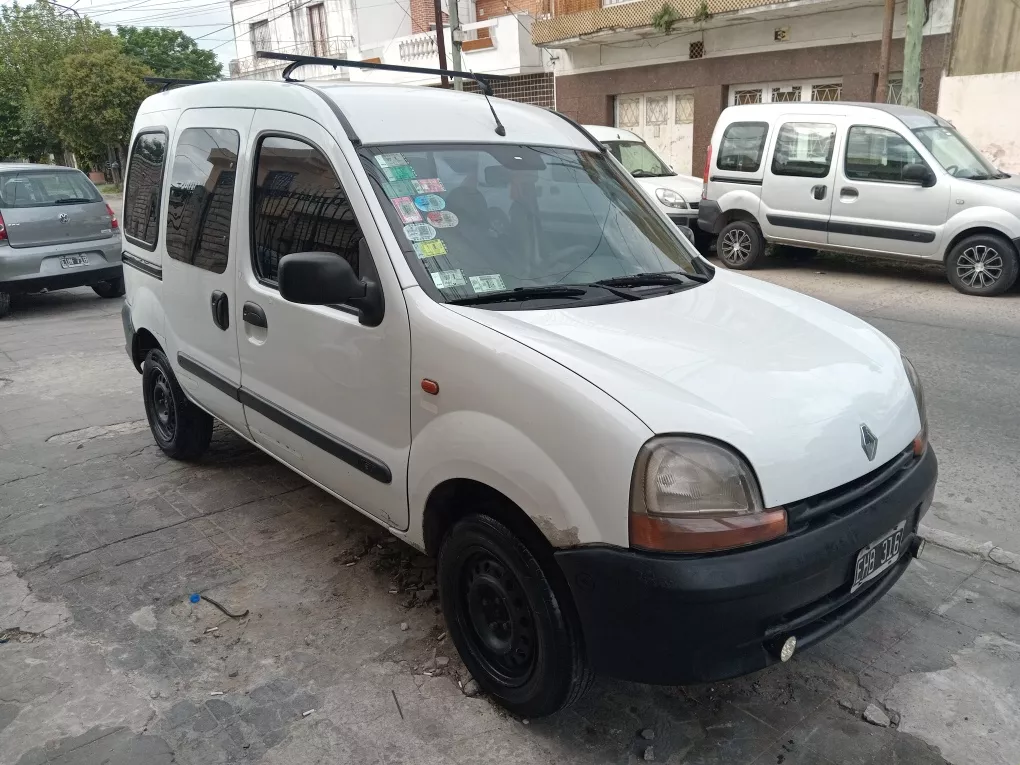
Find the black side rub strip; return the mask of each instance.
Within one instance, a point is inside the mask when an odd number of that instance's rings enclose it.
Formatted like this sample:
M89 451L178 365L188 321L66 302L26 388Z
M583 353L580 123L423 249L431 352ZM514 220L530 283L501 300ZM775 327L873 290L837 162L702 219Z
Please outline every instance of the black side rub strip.
M157 279L162 281L162 268L150 263L127 252L121 252L122 263Z
M771 225L849 235L891 239L895 240L922 243L929 243L935 240L935 232L890 227L829 221L792 216L774 215L768 214L767 219Z
M386 464L369 454L321 430L305 420L287 412L258 395L238 386L179 351L177 358L182 368L229 396L312 444L378 481L387 484L392 483L392 473Z
M710 176L710 182L721 182L747 185L762 186L764 182L760 179L736 177L721 176Z

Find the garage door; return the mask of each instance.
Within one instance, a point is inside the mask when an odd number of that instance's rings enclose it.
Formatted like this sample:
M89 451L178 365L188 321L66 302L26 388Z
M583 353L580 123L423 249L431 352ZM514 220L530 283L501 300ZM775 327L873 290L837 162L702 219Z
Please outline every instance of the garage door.
M616 98L616 126L629 130L639 135L679 173L691 175L693 140L693 123L694 101L693 91L668 91L621 95Z

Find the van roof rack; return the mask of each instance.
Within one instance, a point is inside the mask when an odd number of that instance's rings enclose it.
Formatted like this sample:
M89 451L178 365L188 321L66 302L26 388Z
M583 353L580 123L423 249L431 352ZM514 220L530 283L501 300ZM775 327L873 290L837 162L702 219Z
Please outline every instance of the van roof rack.
M203 84L207 82L211 82L211 80L201 80L174 78L158 77L152 76L150 77L144 77L143 80L146 84L155 85L161 85L159 92L165 92L171 88L177 86L183 86L199 84Z
M330 66L335 69L340 67L379 70L464 78L477 82L484 95L492 95L490 81L502 81L511 80L509 76L434 68L416 67L349 60L266 51L256 51L256 58L277 60L290 62L281 75L286 82L295 82L291 75L295 70L303 66L314 65Z

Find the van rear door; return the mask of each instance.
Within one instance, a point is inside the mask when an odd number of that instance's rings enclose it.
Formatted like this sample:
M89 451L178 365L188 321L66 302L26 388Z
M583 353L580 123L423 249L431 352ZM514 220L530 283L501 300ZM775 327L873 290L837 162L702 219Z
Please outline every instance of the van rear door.
M99 192L87 177L78 170L66 168L45 168L38 170L19 170L0 173L0 211L6 224L9 244L15 248L51 245L107 239L114 235L110 214Z

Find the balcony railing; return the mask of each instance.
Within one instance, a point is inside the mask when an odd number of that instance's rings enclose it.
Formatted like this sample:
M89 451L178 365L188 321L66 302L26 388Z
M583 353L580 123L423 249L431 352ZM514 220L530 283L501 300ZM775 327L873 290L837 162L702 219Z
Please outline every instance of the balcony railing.
M288 46L271 46L270 50L276 52L346 59L347 49L353 45L353 38L348 36L338 36L316 41L310 41ZM254 55L230 61L230 75L232 79L277 79L280 73L287 63L281 61L261 59ZM346 70L341 69L334 71L327 67L314 67L316 72L322 68L323 74L333 73L333 79L347 79ZM316 75L310 66L305 75L313 79Z

